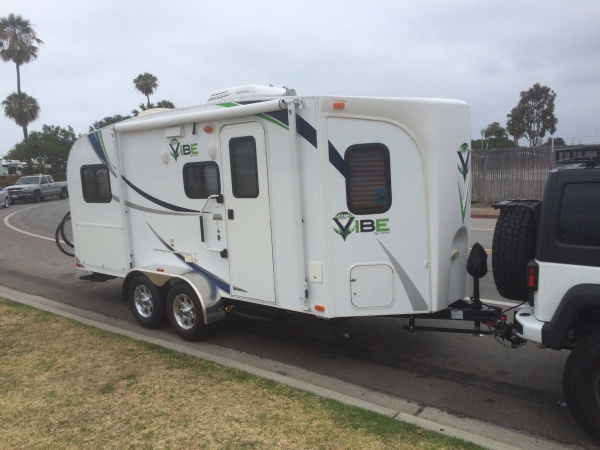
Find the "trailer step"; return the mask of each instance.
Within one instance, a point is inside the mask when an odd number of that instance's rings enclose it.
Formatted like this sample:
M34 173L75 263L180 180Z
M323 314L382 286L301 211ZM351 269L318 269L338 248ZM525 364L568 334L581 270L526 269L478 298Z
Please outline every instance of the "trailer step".
M278 310L274 308L255 306L249 306L237 304L234 304L227 307L227 313L239 317L255 320L269 322L275 322L285 320L287 315L285 311Z

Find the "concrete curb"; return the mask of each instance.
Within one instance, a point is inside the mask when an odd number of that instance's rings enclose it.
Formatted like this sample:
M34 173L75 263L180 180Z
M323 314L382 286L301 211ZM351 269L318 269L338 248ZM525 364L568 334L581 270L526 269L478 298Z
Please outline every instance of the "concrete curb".
M472 213L471 216L471 218L480 219L498 219L499 215L500 214L488 213Z
M295 388L394 418L438 433L472 442L486 448L495 450L522 449L561 449L565 447L554 442L548 441L491 424L457 417L432 407L425 407L403 399L392 397L326 376L306 371L297 367L205 343L185 343L177 336L158 330L147 330L134 323L125 321L16 290L0 285L0 296L19 303L23 304L74 320L81 323L134 339L150 343L175 351L233 368Z

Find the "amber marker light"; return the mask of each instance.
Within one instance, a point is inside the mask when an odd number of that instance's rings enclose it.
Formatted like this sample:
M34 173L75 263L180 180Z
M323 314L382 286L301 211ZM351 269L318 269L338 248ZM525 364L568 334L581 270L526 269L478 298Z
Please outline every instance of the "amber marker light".
M342 110L340 109L345 109L346 104L344 103L346 102L334 102L333 105L333 109Z
M324 312L325 310L324 306L322 305L315 305L315 310L319 312Z
M164 269L159 267L159 268L156 269L158 273L159 272L164 272Z
M214 127L210 125L207 125L203 127L203 131L206 133L212 133L214 131Z

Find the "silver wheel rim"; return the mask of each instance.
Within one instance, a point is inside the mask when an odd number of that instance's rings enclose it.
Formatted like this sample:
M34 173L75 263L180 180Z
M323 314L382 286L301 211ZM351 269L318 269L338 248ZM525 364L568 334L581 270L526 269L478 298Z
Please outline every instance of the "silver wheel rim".
M174 317L179 327L185 330L189 330L194 326L196 319L196 314L194 305L191 299L187 295L183 294L180 294L175 297L173 304L173 311Z
M9 207L9 200L7 196L4 201L4 205L6 209L7 208Z
M152 295L147 287L143 285L138 285L134 292L134 301L136 309L140 316L144 318L148 318L152 315L153 311L153 300Z

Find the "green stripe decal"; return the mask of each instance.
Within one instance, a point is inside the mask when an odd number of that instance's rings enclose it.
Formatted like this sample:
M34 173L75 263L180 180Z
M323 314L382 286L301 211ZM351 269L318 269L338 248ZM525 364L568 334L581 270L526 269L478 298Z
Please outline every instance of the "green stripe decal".
M289 127L280 121L269 116L269 115L262 113L258 113L260 114L255 114L255 116L262 119L272 123L286 130L289 130ZM229 102L227 103L222 103L217 105L219 106L229 108L239 106L243 106L239 104L233 102Z

